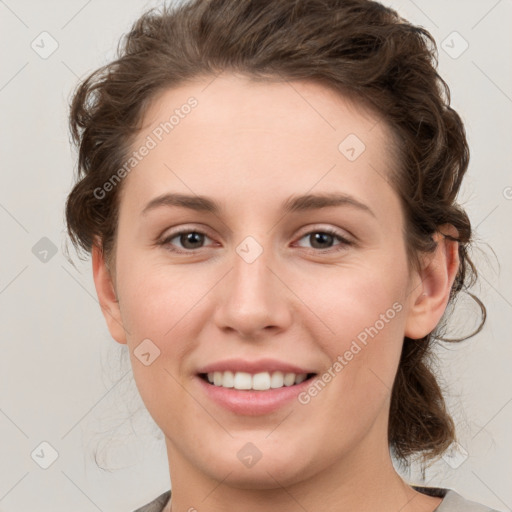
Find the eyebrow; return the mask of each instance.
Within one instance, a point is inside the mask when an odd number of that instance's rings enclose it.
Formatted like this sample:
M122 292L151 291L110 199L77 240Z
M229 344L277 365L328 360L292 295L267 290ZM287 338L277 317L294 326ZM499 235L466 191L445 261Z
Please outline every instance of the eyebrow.
M345 206L349 206L354 207L371 215L376 217L373 211L365 204L350 195L342 193L322 193L320 194L309 194L298 196L292 196L283 203L282 208L284 213L302 212L320 209L328 207ZM163 206L170 207L176 206L202 212L211 213L215 215L221 214L222 208L216 201L205 196L180 194L176 193L167 193L156 197L147 204L142 211L142 215L146 215L151 211Z

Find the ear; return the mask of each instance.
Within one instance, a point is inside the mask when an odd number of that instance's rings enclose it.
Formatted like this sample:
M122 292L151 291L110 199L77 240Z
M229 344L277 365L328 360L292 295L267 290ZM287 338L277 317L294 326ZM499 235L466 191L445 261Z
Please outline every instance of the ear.
M434 253L426 255L423 261L421 271L417 272L414 287L410 295L410 306L405 328L404 336L414 339L422 338L434 330L441 318L446 308L453 283L459 267L459 259L458 242L445 236L456 238L459 234L452 225L446 224L440 227L433 237L437 244Z
M104 258L104 254L100 244L95 242L93 245L91 253L92 257L93 277L97 294L103 315L104 315L109 331L114 340L122 344L126 344L126 333L122 322L120 308L110 270L108 269Z

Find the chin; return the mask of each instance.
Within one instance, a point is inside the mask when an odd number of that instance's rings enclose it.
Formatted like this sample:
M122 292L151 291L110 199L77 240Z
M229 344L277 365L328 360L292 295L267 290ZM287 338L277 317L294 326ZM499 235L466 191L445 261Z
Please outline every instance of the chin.
M262 465L257 469L254 467L249 469L236 467L231 467L231 474L225 479L226 473L219 475L215 475L214 478L232 487L239 489L246 489L264 490L277 489L283 486L289 486L303 480L306 476L300 468L289 468L284 469L278 465L269 464L264 466ZM260 461L259 465L264 463Z
M204 466L204 460L201 464L204 472L214 479L238 489L275 489L285 485L292 485L301 481L308 477L310 473L314 473L314 463L307 462L304 454L297 450L286 449L286 453L282 455L274 450L270 456L262 453L261 458L251 464L248 460L245 464L237 458L227 458L221 454L211 454L207 459L217 461L214 467L210 465ZM244 451L240 456L243 460Z

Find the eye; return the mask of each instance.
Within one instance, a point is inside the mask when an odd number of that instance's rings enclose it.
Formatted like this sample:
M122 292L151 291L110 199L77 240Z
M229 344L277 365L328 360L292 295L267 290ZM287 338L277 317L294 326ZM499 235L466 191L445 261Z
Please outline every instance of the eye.
M173 252L182 253L191 252L195 249L201 249L205 238L209 238L204 232L197 230L182 230L171 234L161 241L160 244L164 246L169 250ZM171 242L176 239L182 246L183 250L177 249L170 247L177 244L175 243Z
M205 239L210 239L207 234L202 231L194 229L183 229L165 237L159 244L165 247L169 251L177 253L190 253L203 248ZM312 230L303 236L298 240L309 239L315 252L337 252L345 249L354 244L341 233L331 228ZM333 249L331 248L334 241L341 242ZM180 243L183 250L174 248Z
M346 249L349 246L353 243L345 237L342 233L330 228L326 228L324 229L319 229L309 232L302 236L300 240L305 239L309 239L314 250L318 250L314 252L334 252ZM340 242L335 249L331 250L332 244L336 239Z

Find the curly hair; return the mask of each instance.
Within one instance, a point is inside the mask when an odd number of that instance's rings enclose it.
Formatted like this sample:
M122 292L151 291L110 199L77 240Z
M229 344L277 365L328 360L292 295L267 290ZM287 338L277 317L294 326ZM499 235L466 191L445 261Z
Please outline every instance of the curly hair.
M447 222L456 228L460 265L450 295L450 305L460 291L467 291L475 282L478 274L467 252L473 239L469 217L455 200L470 159L463 121L450 106L450 89L437 72L437 46L429 32L404 20L392 9L369 0L192 0L180 4L151 9L143 13L120 42L116 60L94 71L76 87L70 107L70 128L78 153L77 182L67 198L66 217L69 236L76 248L90 252L94 243L102 250L107 264L114 266L115 242L121 184L100 198L93 192L112 177L126 160L149 105L161 92L194 79L214 76L224 71L243 74L257 81L309 80L318 82L370 108L390 127L397 150L397 164L389 179L400 199L405 220L405 236L409 265L418 266L419 255L433 251L437 245L432 236ZM401 358L392 391L388 431L389 446L395 456L406 465L410 455L419 454L426 460L439 457L456 438L454 423L448 411L432 367L433 349L442 327L441 322L435 330L420 340L404 339ZM485 306L471 293L480 307L483 319L475 334L480 331L485 321Z

